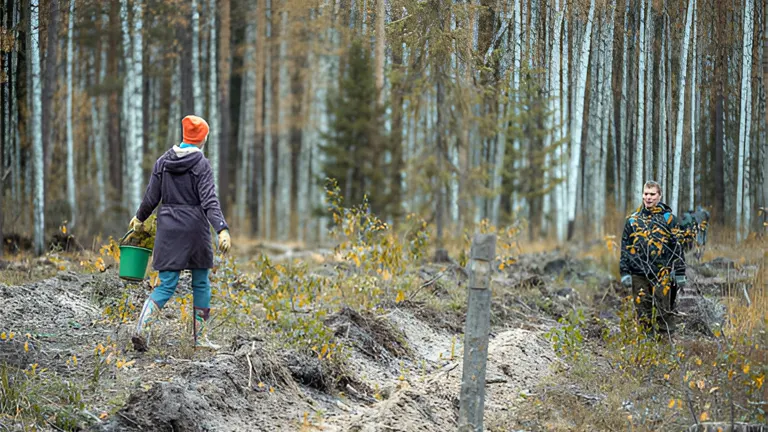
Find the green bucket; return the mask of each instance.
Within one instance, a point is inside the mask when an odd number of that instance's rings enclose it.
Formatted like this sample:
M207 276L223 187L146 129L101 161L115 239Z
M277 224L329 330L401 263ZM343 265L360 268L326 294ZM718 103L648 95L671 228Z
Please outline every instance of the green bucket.
M133 281L142 281L145 277L149 259L152 253L152 249L128 245L121 244L134 230L130 230L120 241L120 254L119 277L126 280Z

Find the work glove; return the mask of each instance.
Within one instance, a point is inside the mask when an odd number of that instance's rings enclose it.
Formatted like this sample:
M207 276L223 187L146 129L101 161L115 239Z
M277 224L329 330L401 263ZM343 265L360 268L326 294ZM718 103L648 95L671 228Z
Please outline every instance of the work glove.
M140 231L142 230L143 226L143 222L142 222L135 216L134 216L129 223L129 230Z
M621 282L625 287L630 288L632 285L632 279L631 275L630 275L626 274L628 275L623 275L621 278Z
M220 232L218 236L219 240L219 249L223 252L225 253L229 251L231 244L231 240L230 235L227 229L225 229Z
M129 223L129 231L132 230L133 232L126 237L125 241L129 241L133 237L135 233L140 232L143 230L143 222L142 222L135 216L134 216Z
M676 275L675 277L675 281L676 285L680 288L683 288L687 283L686 276L684 275Z

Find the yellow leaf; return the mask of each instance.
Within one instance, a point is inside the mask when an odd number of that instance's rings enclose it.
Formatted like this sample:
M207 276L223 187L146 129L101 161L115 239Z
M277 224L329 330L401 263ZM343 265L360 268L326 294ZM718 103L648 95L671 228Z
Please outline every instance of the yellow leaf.
M764 375L760 375L760 376L755 378L754 380L757 387L759 390L762 386L764 381L765 376Z
M665 380L669 380L670 379L670 375L668 374L664 374L664 378Z
M99 416L100 420L101 418L102 420L107 418L109 414L106 412L102 412Z
M742 369L744 373L744 374L748 374L750 370L750 366L749 364L745 364Z
M123 364L123 367L129 367L135 364L136 360L132 360Z
M259 382L257 386L260 388L264 388L265 386L266 385L262 382Z
M706 421L710 419L710 418L709 414L705 411L706 412L702 412L700 416L700 421Z
M28 342L25 342L24 347L24 351L27 352L29 351L29 346Z
M676 402L677 401L673 398L674 399L670 399L668 406L669 409L673 408Z
M386 269L385 269L382 274L383 279L386 281L390 280L391 278L391 273Z
M274 393L275 391L273 387L270 387L269 390L270 393Z
M699 390L703 391L705 387L705 382L702 380L698 380L700 381L697 381L696 385L699 389Z
M405 295L403 291L399 289L395 300L397 304L405 300Z
M1 334L0 332L0 340L5 340L7 339L7 335L6 332L2 332Z
M358 256L357 255L353 255L353 260L355 263L357 267L359 267L361 266L361 262Z
M700 358L696 358L695 362L697 366L701 366L702 364L702 360Z

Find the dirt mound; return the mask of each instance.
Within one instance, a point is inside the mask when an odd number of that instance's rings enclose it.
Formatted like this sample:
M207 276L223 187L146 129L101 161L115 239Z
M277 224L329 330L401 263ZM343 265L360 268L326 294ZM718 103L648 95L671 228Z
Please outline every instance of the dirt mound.
M277 356L260 341L240 339L234 346L238 348L234 353L220 353L206 361L193 361L179 366L171 381L144 382L144 387L133 391L125 405L107 423L97 426L91 430L105 432L146 430L179 432L260 430L264 431L297 430L304 413L313 412L314 408L309 405L292 379L290 372Z
M462 374L460 350L456 361L447 363L429 375L417 379L401 380L386 399L347 418L338 418L330 420L326 430L335 431L381 432L388 431L433 431L456 430L459 410L459 397ZM532 332L521 329L512 329L500 333L490 341L486 379L485 416L487 422L501 416L508 416L521 392L530 393L543 377L549 373L549 366L556 360L556 356L547 342ZM414 335L405 328L406 335L411 339Z
M335 336L348 346L352 346L372 359L389 363L395 362L397 359L412 356L411 349L407 346L404 334L387 321L379 318L366 311L360 313L345 306L343 309L329 317L325 322L327 326L334 330Z

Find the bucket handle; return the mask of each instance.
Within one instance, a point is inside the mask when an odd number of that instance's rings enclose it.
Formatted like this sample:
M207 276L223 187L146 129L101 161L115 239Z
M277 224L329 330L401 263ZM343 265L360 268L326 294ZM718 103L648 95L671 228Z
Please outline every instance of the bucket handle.
M119 244L119 245L123 245L123 243L129 235L133 233L136 230L132 229L131 229L120 239Z

